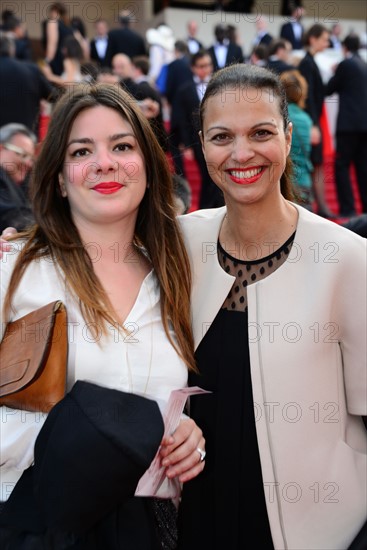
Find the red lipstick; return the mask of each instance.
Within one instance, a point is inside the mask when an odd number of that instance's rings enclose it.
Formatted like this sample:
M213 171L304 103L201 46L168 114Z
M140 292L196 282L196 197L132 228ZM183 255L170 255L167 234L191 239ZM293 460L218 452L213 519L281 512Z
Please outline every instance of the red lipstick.
M227 169L226 171L230 178L233 182L238 184L243 185L251 184L257 181L261 176L264 170L263 166L255 166L251 167L238 169Z
M121 184L113 181L114 182L102 182L94 186L92 189L102 194L112 194L120 190L120 189L125 186Z

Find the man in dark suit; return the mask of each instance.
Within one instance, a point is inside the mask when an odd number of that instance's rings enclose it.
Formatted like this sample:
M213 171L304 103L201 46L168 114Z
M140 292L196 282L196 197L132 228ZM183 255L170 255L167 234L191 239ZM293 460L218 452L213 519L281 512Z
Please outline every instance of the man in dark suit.
M279 74L286 71L290 70L294 70L296 67L288 63L289 52L287 47L287 43L283 38L278 40L274 41L270 44L268 52L267 68Z
M187 26L187 33L186 43L190 53L192 55L196 53L200 50L203 49L203 44L198 40L196 36L198 31L198 25L197 21L193 19L193 20L188 21Z
M102 19L98 19L95 23L95 36L90 42L90 56L92 60L96 62L98 66L107 66L107 61L106 57L108 45L108 24L106 20Z
M343 40L343 46L345 58L337 67L334 75L327 84L327 95L337 93L339 97L339 106L336 129L336 148L335 171L336 185L341 216L349 217L355 215L355 206L350 177L350 169L352 164L354 165L363 211L367 214L367 65L358 54L360 43L358 35L350 34Z
M303 48L303 42L304 28L301 22L302 16L303 18L305 12L304 8L300 6L294 5L292 11L291 15L290 20L282 25L280 33L280 37L286 40L291 43L293 50L299 50Z
M118 53L123 53L129 56L132 60L133 56L146 55L147 53L145 42L142 36L137 32L130 28L131 20L131 15L125 11L122 11L119 16L120 28L111 30L108 35L108 46L106 56L106 64L110 66L114 55Z
M215 43L209 47L208 52L210 55L212 60L214 72L224 67L234 63L241 63L244 61L244 57L242 49L240 46L229 40L228 26L222 23L220 23L215 26L214 32L215 36Z
M182 140L185 150L184 154L187 159L195 159L199 169L201 177L201 191L199 203L199 208L209 208L221 206L225 203L220 189L215 185L210 177L205 161L198 132L199 132L199 124L198 115L200 103L203 96L212 73L212 64L210 55L204 50L201 50L192 56L191 61L192 78L177 90L172 107L172 111L171 124L179 127Z
M13 39L2 34L0 37L0 77L1 81L0 96L0 126L14 122L23 124L36 133L38 129L40 106L40 99L50 99L54 89L35 63L14 59L15 52L15 48Z
M175 170L178 175L185 176L184 164L180 146L182 142L179 125L174 123L176 119L173 109L176 94L180 87L184 83L192 81L192 74L189 57L188 48L184 41L179 40L175 42L175 60L168 64L165 96L169 105L171 113L169 135L169 146Z
M256 33L253 43L253 47L260 45L270 46L268 45L273 41L273 37L267 30L267 23L266 19L262 15L255 21Z
M25 25L20 18L15 15L7 18L6 27L4 30L9 34L7 35L14 39L15 45L15 58L24 61L32 61L32 53L31 44L28 36L26 30Z

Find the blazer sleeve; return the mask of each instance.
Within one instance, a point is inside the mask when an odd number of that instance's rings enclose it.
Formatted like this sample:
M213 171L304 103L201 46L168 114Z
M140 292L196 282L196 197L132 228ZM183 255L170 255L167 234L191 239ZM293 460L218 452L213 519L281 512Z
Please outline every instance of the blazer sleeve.
M350 257L345 261L339 279L344 280L344 284L340 285L340 292L336 299L341 327L340 328L340 344L343 360L343 367L345 390L348 410L350 414L367 416L367 410L367 310L366 306L367 300L367 239L353 235L353 240L338 243L340 247L348 249L345 255Z

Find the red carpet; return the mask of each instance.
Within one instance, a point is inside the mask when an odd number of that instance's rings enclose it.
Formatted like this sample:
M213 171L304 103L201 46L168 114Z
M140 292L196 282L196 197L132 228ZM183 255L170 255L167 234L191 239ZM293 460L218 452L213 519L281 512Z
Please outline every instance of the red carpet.
M325 184L325 196L327 204L334 213L338 214L339 210L339 206L338 204L335 185L334 168L334 156L333 154L325 158L324 166ZM355 175L353 167L351 173L351 177L353 190L355 199L356 209L357 214L362 214L362 208L358 190Z

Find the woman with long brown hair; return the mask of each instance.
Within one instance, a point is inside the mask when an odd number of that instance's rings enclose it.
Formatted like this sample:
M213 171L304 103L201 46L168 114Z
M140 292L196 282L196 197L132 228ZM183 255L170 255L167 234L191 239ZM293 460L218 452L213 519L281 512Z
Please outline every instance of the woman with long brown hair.
M77 85L65 93L56 106L32 176L31 197L36 224L14 240L15 253L3 257L1 265L1 326L53 300L61 300L66 304L69 331L68 390L79 380L167 403L171 390L186 387L188 371L194 369L193 344L190 319L190 273L189 264L176 218L172 193L172 180L167 161L145 117L134 100L117 85ZM33 463L35 444L49 428L48 420L36 413L27 413L27 422L22 423L20 411L10 411L1 428L2 481L13 487L23 472ZM176 478L181 484L203 470L205 453L201 431L191 419L183 419L172 437L164 438L161 457L170 460L166 472L167 479ZM120 548L158 548L160 543L152 525L151 499L131 495L104 525L102 533L109 533L108 522L116 526ZM68 493L67 481L64 493L85 503L96 493L95 486L104 494L104 471L114 466L106 460L106 464L98 463L84 495ZM25 490L23 501L29 497L22 477L1 516L0 523L9 515L20 491ZM73 540L86 549L92 549L93 528L84 533L82 518L80 531ZM71 417L64 431L75 430L75 444L86 435L77 430L78 417ZM110 489L111 500L123 490L118 484ZM73 445L65 449L66 461L77 452ZM54 539L50 547L42 537L38 547L59 548ZM102 497L95 502L95 508L105 510ZM60 535L61 547L68 548L65 533ZM59 517L51 528L60 531ZM27 530L20 521L17 531ZM69 466L64 465L67 479ZM115 548L112 543L103 547Z

